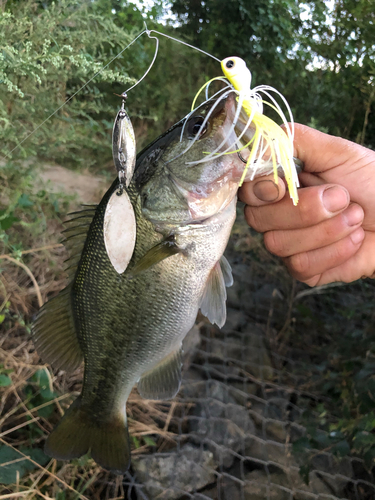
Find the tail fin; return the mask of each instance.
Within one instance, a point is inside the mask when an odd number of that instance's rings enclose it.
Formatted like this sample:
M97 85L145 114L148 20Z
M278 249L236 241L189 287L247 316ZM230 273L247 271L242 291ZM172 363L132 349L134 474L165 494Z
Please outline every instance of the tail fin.
M45 453L57 459L66 460L77 458L85 454L90 450L92 457L100 466L117 474L123 474L128 470L130 463L130 447L125 412L121 415L116 414L104 422L93 421L91 416L81 403L80 397L70 406L61 421L47 439L45 446Z

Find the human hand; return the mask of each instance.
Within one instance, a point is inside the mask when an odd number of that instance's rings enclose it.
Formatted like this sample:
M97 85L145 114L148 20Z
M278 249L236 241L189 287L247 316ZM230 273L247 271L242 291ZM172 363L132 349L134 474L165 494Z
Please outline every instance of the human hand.
M273 183L273 175L260 177L250 182L244 183L239 192L239 198L246 203L245 216L249 225L259 232L264 233L265 246L270 252L282 257L291 274L296 278L311 286L315 286L337 281L350 282L363 277L374 277L375 267L375 152L346 140L328 135L305 126L296 124L295 129L295 156L305 163L304 171L300 175L299 204L295 207L287 194L284 181L279 178L278 187Z

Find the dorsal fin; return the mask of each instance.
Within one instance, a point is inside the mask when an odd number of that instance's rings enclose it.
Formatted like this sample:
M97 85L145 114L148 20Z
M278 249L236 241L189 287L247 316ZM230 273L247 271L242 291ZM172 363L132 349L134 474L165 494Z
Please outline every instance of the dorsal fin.
M96 211L96 207L88 207L81 211L68 214L75 216L64 223L67 228L64 232L65 238L64 244L69 253L69 257L66 261L70 284L55 297L47 302L40 310L32 327L33 338L36 349L43 361L49 363L56 369L62 369L68 371L72 371L80 365L83 359L83 355L77 337L72 308L71 293L73 278L77 268L90 226Z
M36 349L43 361L51 364L53 368L72 371L80 365L83 359L83 355L78 340L76 333L72 311L71 296L71 283L64 289L57 296L47 302L40 310L32 327L33 338Z
M68 273L70 279L72 279L76 271L87 236L90 226L96 211L96 206L90 206L89 208L85 208L81 211L73 212L67 215L74 216L63 223L66 228L63 232L65 238L64 245L69 254L69 258L65 261L67 265L66 270Z

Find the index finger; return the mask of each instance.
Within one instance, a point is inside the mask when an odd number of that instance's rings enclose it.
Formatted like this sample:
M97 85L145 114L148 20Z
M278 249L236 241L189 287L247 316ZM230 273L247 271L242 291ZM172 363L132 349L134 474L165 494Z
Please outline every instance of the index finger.
M350 161L351 164L362 159L365 154L368 154L368 150L362 146L341 138L330 135L300 124L295 124L294 146L295 150L295 156L304 162L304 170L308 172L323 172L344 164Z

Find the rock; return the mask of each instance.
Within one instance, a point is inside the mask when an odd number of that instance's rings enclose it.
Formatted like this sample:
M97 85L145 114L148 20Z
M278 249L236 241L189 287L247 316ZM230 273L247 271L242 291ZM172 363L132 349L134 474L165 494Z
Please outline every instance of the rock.
M239 380L243 379L242 372L241 368L231 365L227 365L215 363L211 363L204 365L206 374L208 374L212 377L219 380L225 380L226 383L228 379L235 379Z
M227 319L225 324L220 331L227 333L235 331L239 331L248 323L249 319L247 315L241 310L239 310L228 307L227 310Z
M270 420L265 423L265 431L267 438L271 439L276 440L281 443L285 443L288 436L288 423L284 423L279 421L274 420Z
M208 400L197 405L194 410L194 416L199 418L191 419L190 423L191 427L191 434L195 436L199 443L204 442L213 453L215 462L222 466L227 468L231 466L234 460L236 453L244 449L247 436L255 434L255 427L246 408L235 404L224 404L216 400Z
M244 497L243 495L244 500L292 500L292 493L278 484L273 482L279 474L269 475L260 470L255 470L245 475Z
M293 404L290 403L290 394L285 393L281 396L272 397L271 394L267 394L267 405L265 413L265 417L275 419L282 421L300 421L303 411L298 408Z
M267 402L264 413L264 417L277 420L284 421L288 419L288 408L290 404L288 400L281 397L273 397L267 399Z
M232 381L228 382L230 390L230 394L235 400L235 401L241 405L246 406L248 402L253 398L250 397L256 395L259 389L259 385L255 383L249 382L246 379L241 381Z
M242 355L241 360L246 360L245 369L258 378L262 380L273 380L273 369L271 360L268 349L267 349L265 344L264 335L258 330L247 332L244 336L245 345L241 347L245 351Z
M217 360L221 360L225 361L229 358L240 359L241 353L241 346L239 343L238 346L228 343L227 339L223 338L206 338L206 350L207 354L209 354L211 358L216 358Z
M186 384L187 385L199 382L204 382L205 380L203 376L202 375L201 371L199 371L194 368L191 367L183 371L182 374L183 379L182 382L182 386L183 388Z
M236 263L232 265L232 271L234 276L237 280L238 282L242 284L253 285L253 277L251 273L249 273L249 266L243 263Z
M213 454L209 451L203 451L190 444L187 444L181 447L180 451L175 451L168 453L133 458L132 462L137 478L142 484L145 491L152 499L160 497L164 500L173 500L181 498L185 492L195 491L202 488L206 485L215 481Z
M266 407L266 403L259 401L253 402L252 400L250 408L250 414L256 425L259 427L263 430L264 418L264 412Z
M298 499L306 498L300 493L303 491L316 495L330 495L330 499L333 495L337 495L340 497L348 480L344 481L334 477L334 475L328 475L314 471L310 472L309 477L309 484L307 485L300 476L298 468L291 468L286 475L290 485L293 490L298 490L300 495Z
M190 496L189 500L208 500L217 499L217 490L213 491L210 491L202 493L195 493L191 498Z
M235 403L235 401L231 395L229 394L230 390L227 385L215 380L208 380L204 381L191 384L188 384L183 387L182 394L186 399L203 399L212 398L222 402L223 403Z
M194 325L192 329L188 332L184 339L182 344L183 348L183 369L187 369L190 365L193 360L195 353L196 348L200 345L201 341L200 329L198 325Z
M289 467L292 465L296 465L295 460L292 454L292 450L291 445L285 445L271 441L265 440L255 436L250 436L246 441L246 447L245 452L248 457L268 463L277 465L283 468Z
M312 457L310 462L312 467L313 468L321 472L332 473L332 471L338 474L351 478L355 476L353 469L353 462L351 458L347 457L342 458L338 458L329 453L322 452L320 453L314 453Z
M254 304L253 293L248 284L241 283L237 276L234 276L234 285L227 289L227 306L236 309L240 309L246 311L254 311Z
M315 499L318 494L323 499L323 495L328 495L327 500L335 495L341 498L344 494L345 487L349 479L336 475L335 469L331 469L330 474L321 472L314 470L309 473L309 484L307 485L299 474L299 466L291 453L290 447L278 445L272 447L272 443L265 443L260 440L254 439L251 447L247 449L248 456L263 460L269 464L269 470L275 469L275 462L280 466L277 473L272 473L267 474L263 471L253 471L246 475L246 481L255 481L251 488L247 490L248 494L253 493L255 500L263 493L262 483L271 487L269 498L277 500L285 497L280 494L281 488L293 492L293 499L304 500Z
M242 500L243 497L242 492L243 487L240 481L233 477L228 477L227 475L221 476L220 481L220 500Z
M243 482L233 476L223 475L218 479L218 485L203 490L193 496L190 500L210 500L208 499L217 500L243 500Z
M216 500L219 498L216 483L215 485L207 487L202 491L198 493L196 493L188 500Z
M228 468L232 465L236 455L236 453L244 447L245 437L242 431L234 423L224 419L216 419L211 423L207 420L198 420L194 433L198 443L204 442L210 451L212 451L216 466Z

